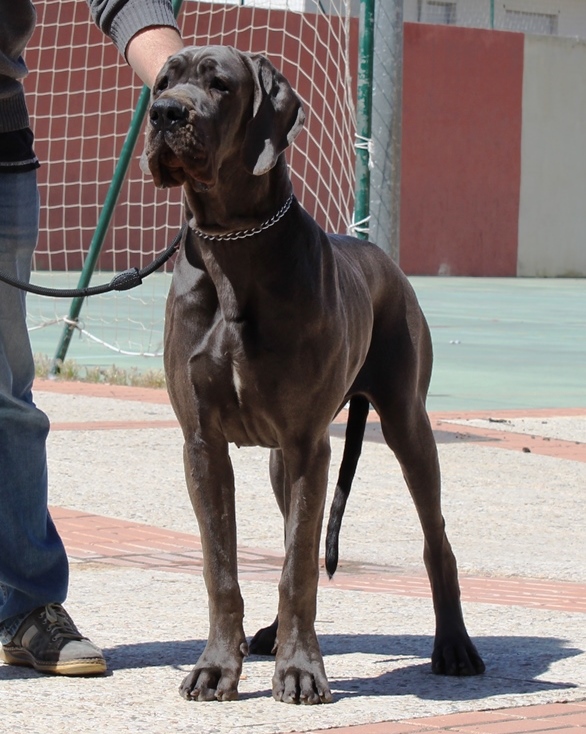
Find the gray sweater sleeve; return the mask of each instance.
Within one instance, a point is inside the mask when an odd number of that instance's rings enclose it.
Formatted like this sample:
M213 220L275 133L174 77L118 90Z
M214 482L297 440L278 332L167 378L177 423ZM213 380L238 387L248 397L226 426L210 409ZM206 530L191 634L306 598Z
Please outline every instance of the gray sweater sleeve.
M99 28L110 37L120 52L125 55L128 43L138 32L151 27L171 27L179 30L172 11L171 0L87 0L93 17Z

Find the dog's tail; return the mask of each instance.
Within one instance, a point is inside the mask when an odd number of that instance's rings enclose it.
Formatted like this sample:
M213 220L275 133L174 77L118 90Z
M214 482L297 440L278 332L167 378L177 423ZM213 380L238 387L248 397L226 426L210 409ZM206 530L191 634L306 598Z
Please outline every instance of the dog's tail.
M339 549L339 536L346 503L350 492L362 446L366 423L369 410L369 400L363 396L357 395L350 399L348 418L345 436L345 445L336 488L331 507L326 536L326 550L325 554L326 570L330 579L337 569Z

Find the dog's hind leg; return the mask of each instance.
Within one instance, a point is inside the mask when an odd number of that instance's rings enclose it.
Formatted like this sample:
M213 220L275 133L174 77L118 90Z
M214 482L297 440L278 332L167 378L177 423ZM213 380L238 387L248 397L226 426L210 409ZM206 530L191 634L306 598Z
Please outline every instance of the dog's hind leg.
M440 472L436 444L422 398L415 398L411 404L406 404L404 398L391 406L374 405L380 416L383 433L386 441L397 457L420 519L424 537L424 560L431 586L436 620L436 630L432 661L433 673L453 675L474 675L484 672L484 664L466 631L461 606L456 560L446 535L444 519L442 515L440 493Z

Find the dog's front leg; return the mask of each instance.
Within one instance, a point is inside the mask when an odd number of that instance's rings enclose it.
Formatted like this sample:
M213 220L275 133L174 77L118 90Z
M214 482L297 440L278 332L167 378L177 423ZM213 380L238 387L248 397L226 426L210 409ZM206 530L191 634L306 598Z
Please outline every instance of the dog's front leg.
M237 579L237 553L233 470L229 456L227 443L221 439L213 442L199 438L185 443L184 451L185 472L191 501L199 524L204 560L204 575L209 601L209 634L207 644L194 668L181 684L180 693L185 699L203 701L236 699L243 658L248 653L243 627L243 602Z
M283 499L286 550L282 576L279 586L279 601L276 664L273 680L273 696L277 700L289 703L316 704L332 700L315 628L317 586L319 573L319 544L327 485L330 451L328 437L282 449L285 489Z

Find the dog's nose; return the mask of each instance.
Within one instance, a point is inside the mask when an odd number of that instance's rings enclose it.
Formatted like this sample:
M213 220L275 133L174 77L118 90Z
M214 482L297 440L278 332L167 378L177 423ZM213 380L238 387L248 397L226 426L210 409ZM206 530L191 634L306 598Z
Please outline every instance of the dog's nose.
M183 125L187 121L188 115L188 109L178 101L173 99L160 99L153 103L149 112L149 116L151 124L155 129L163 131Z

